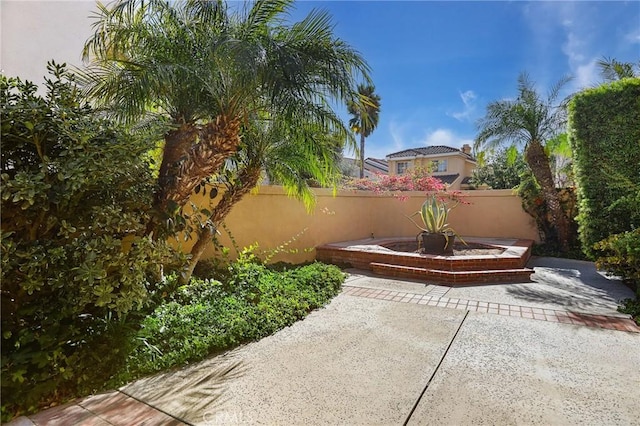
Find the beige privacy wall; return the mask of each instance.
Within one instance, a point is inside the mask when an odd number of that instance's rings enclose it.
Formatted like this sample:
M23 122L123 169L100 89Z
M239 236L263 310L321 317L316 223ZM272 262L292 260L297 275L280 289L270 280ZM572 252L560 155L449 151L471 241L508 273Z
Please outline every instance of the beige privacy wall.
M332 191L327 189L315 189L317 205L309 214L301 202L287 196L280 186L261 186L257 194L248 195L233 208L226 221L227 226L240 249L256 243L260 246L258 253L270 251L295 238L285 250L298 249L297 253L279 253L272 261L301 262L314 259L315 253L313 248L326 243L375 237L404 236L415 236L419 231L406 217L418 210L424 200L424 192L409 192L407 201L402 201L390 195L377 195L367 191L340 191L334 196ZM533 219L522 210L520 199L510 190L463 191L469 204L462 204L453 210L450 217L450 224L460 236L518 238L540 240ZM194 196L193 202L206 207L210 202L208 197ZM219 240L227 247L233 246L229 238L223 230ZM215 253L212 245L202 258L212 257ZM192 241L183 246L186 251L191 247Z

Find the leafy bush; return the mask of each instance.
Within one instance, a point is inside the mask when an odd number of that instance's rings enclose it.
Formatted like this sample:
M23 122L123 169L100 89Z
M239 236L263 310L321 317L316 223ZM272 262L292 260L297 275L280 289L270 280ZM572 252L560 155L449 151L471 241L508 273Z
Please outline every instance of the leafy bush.
M637 293L637 297L636 301L628 300L623 311L636 317L636 321L640 323L640 228L633 231L613 235L595 245L594 249L597 254L597 258L596 265L600 268L623 278Z
M48 67L52 77L46 80L46 96L39 96L35 85L15 78L0 77L2 100L1 171L2 225L1 241L2 321L2 416L75 394L90 391L108 379L126 359L129 336L136 329L128 325L154 289L152 284L171 253L164 243L144 236L154 183L145 156L151 142L129 134L84 105L71 75L60 65L51 62Z
M584 252L595 259L596 253L593 245L611 235L631 231L640 227L640 209L637 202L640 196L637 184L640 180L640 113L640 79L631 78L615 82L581 92L572 99L569 110L569 137L574 155L574 167L578 190L579 213L578 218L580 238Z
M324 305L339 292L345 275L335 266L316 263L280 272L274 271L262 264L245 259L230 266L228 280L223 282L210 279L192 279L191 284L178 289L172 301L159 307L143 321L138 337L139 344L129 360L126 372L129 378L188 363L248 341L254 340L271 334L306 316L309 312Z
M515 150L502 149L487 159L482 158L481 164L473 171L473 175L471 181L472 186L488 185L493 189L512 189L516 187L520 184L520 175L529 168L523 158L523 154Z

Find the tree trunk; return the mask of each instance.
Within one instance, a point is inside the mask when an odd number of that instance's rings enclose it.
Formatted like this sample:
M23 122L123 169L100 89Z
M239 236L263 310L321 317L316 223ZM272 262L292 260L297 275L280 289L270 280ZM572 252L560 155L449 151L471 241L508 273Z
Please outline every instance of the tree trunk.
M552 221L556 229L558 242L561 251L566 252L569 250L570 231L569 221L562 207L559 195L556 189L548 158L543 146L539 141L535 140L530 142L525 152L525 159L538 183L541 188L545 202L550 213Z
M154 200L154 208L156 216L148 228L149 232L156 230L161 223L160 218L176 212L168 210L172 203L179 208L185 205L196 187L204 179L217 173L227 158L236 152L240 141L240 120L219 115L215 120L201 127L190 124L184 124L179 129L169 132L165 137L165 148L158 181L158 187Z
M185 123L177 129L167 132L164 137L165 144L163 151L162 160L157 181L157 188L154 194L153 207L154 214L147 226L147 234L154 233L157 237L157 231L163 221L162 218L166 213L166 206L164 202L165 194L175 178L174 171L176 164L188 155L189 149L197 139L198 129L193 123Z
M361 134L360 143L360 179L364 178L364 174L365 154L365 138L364 134Z
M163 152L162 162L160 167L158 180L160 188L167 188L171 179L171 172L175 165L182 159L187 157L190 148L195 142L199 130L195 125L188 123L182 125L178 129L169 131L165 136L165 144ZM160 190L155 196L160 197Z
M240 172L238 180L239 184L228 189L223 195L221 200L214 208L209 221L216 226L223 221L230 212L233 206L239 201L257 185L260 178L261 169L259 164L252 164ZM191 257L187 266L183 274L181 274L180 281L182 285L188 284L195 268L206 248L211 242L217 228L205 227L200 230L197 241L192 248L190 253Z

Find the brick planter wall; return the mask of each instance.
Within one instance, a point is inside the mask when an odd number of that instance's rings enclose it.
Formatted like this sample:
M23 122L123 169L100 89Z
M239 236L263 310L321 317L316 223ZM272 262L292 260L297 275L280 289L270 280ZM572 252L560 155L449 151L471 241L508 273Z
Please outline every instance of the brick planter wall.
M316 248L316 256L317 260L338 265L350 266L371 271L378 274L386 276L418 279L443 283L458 284L505 282L528 282L533 271L525 267L531 255L532 240L514 240L509 244L493 245L506 250L500 255L459 256L440 256L390 251L377 251L376 246L393 245L399 243L397 239L374 239L372 240L327 244ZM488 246L492 244L483 243Z

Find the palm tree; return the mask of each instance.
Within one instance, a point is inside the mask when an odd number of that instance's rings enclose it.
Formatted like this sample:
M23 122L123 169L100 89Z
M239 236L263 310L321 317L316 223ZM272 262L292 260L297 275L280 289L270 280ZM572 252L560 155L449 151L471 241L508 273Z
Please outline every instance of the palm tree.
M365 144L365 140L374 130L378 126L381 99L379 95L375 94L375 86L368 84L360 84L358 87L358 98L347 103L348 111L352 116L349 122L350 127L355 133L360 135L360 146L359 150L360 162L360 178L364 178Z
M206 1L122 0L109 9L100 6L94 35L85 44L84 57L89 63L89 70L84 76L85 91L95 102L125 121L132 123L145 119L156 119L165 123L164 147L154 205L158 216L148 229L154 232L161 228L162 221L179 212L196 188L207 178L219 172L227 159L235 155L241 145L243 126L254 116L277 117L291 127L303 127L312 123L328 133L340 133L345 140L355 143L344 124L328 106L333 100L347 102L353 99L356 78L369 79L368 66L361 56L343 41L333 36L331 18L324 12L314 11L301 21L289 26L284 25L284 19L294 0L257 0L243 11L231 13L223 1Z
M568 251L570 236L569 221L563 209L556 189L548 155L545 149L545 144L561 132L566 122L566 110L563 105L555 105L560 90L570 79L565 78L558 82L550 91L546 99L541 98L526 73L522 73L518 79L518 97L514 100L506 100L494 101L488 105L486 115L478 123L479 134L476 139L476 148L486 146L492 148L505 143L524 146L524 158L541 188L544 200L550 213L552 222L555 228L560 249L564 251Z
M640 77L640 62L637 66L631 63L620 62L615 59L604 57L597 63L600 68L601 74L604 77L605 81L613 81L620 80L624 78L629 78Z
M182 279L187 283L200 257L215 235L216 231L229 213L232 206L259 184L262 175L266 174L269 179L284 186L290 196L300 199L309 210L315 205L315 197L309 186L310 178L325 186L332 186L340 177L340 158L336 156L336 141L334 137L325 133L323 128L313 123L303 126L290 127L285 121L272 118L268 120L259 120L255 118L243 126L241 146L237 153L230 157L225 164L225 172L218 175L218 183L225 187L224 192L207 219L202 221L197 231L197 240L190 252L191 258Z

